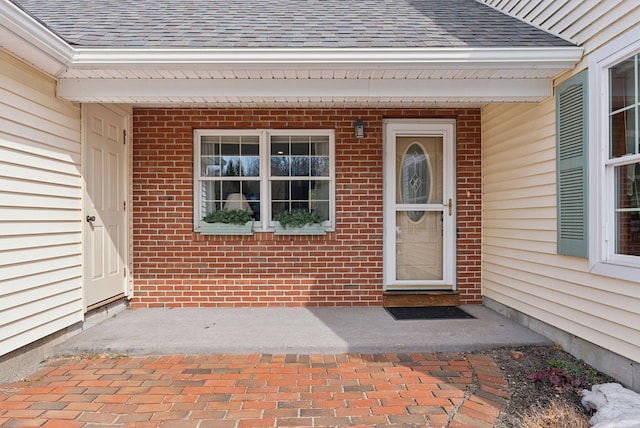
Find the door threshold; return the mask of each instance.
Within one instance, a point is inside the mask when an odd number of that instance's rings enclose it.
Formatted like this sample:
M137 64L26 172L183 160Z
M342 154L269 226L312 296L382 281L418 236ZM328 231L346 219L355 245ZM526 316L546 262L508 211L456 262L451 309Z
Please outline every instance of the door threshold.
M458 306L460 303L459 291L435 291L385 291L383 294L383 307L405 307L428 306Z
M93 304L88 306L87 307L85 312L89 312L90 311L101 307L109 304L126 297L124 293L120 293L112 297Z

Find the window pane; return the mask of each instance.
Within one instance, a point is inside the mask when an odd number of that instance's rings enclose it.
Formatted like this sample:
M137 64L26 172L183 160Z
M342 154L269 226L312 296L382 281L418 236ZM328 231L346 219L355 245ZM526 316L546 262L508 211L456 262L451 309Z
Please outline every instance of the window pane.
M271 181L272 201L272 216L275 217L279 213L286 210L294 210L298 209L309 210L320 213L327 221L329 218L329 211L330 203L329 199L330 191L330 183L327 181L303 180L293 180L289 181Z
M312 181L311 184L312 187L310 197L311 200L320 200L329 201L329 181Z
M205 217L209 213L221 209L221 183L217 181L203 181L201 191L202 206L201 213L201 218Z
M312 142L311 147L311 154L318 156L329 156L329 143L327 137L321 137L322 142ZM316 141L319 139L315 136L311 141Z
M291 161L291 176L304 176L308 177L310 174L310 163L308 157L294 157Z
M274 201L287 201L290 199L289 192L289 181L271 181L271 199Z
M201 156L201 170L200 174L204 177L213 177L220 176L221 171L220 160L219 156Z
M615 193L616 201L615 205L616 223L615 245L617 254L640 256L640 162L632 164L615 167Z
M260 174L260 160L258 156L243 156L241 159L241 175L245 177L258 177Z
M640 147L637 118L640 107L640 56L637 55L622 62L611 68L609 73L610 83L610 148L610 158L615 158L630 154L640 154Z
M271 176L290 176L290 163L288 157L280 156L271 156Z
M610 107L612 112L631 106L637 103L635 93L635 86L636 72L635 61L636 57L632 57L610 69L610 78L611 92Z
M224 156L239 156L240 154L240 144L238 143L226 144L228 143L225 143L221 144L221 154Z
M243 209L252 212L256 220L260 220L260 183L258 180L246 181L237 181L208 181L202 182L202 217L211 212L219 210Z
M330 189L330 183L327 181L310 181L311 187L309 198L310 200L310 207L311 211L321 214L325 220L329 220L329 209L330 205L329 201Z
M283 212L289 211L289 203L287 202L275 202L275 200L272 204L272 217L274 218L279 214Z
M298 180L290 181L291 197L292 200L301 201L309 201L310 182L307 180L302 181Z
M307 201L292 201L290 205L292 211L297 210L307 210L309 209Z
M329 176L330 165L329 152L329 139L325 136L275 136L271 138L271 176L295 176L299 177L318 176Z
M330 162L329 157L311 157L311 176L319 177L322 176L326 177L329 176L329 170Z
M229 194L234 193L240 193L240 187L241 182L239 181L223 181L222 184L222 196L223 200L226 200Z
M259 142L257 141L255 142L248 143L246 142L241 145L241 152L242 156L259 156Z
M240 177L240 157L222 156L222 175L226 177Z
M636 109L632 107L632 109L620 112L612 115L610 124L611 151L611 157L614 158L623 156L629 154L633 154L637 153L637 146L636 123L635 119L636 115Z
M201 146L201 168L200 175L206 177L219 176L221 168L220 165L220 159L217 152L219 145L214 142L215 140L211 138L205 139L203 138Z
M307 138L304 139L307 140L307 141L296 143L292 142L291 147L291 154L296 156L307 155L309 154L309 142L308 142Z
M276 155L280 156L285 155L289 155L289 146L288 142L280 142L276 140L276 137L273 137L272 140L271 151L271 155Z
M255 221L260 221L261 217L260 212L260 182L256 180L257 181L242 181L242 193L248 204L250 209L249 210L253 212ZM245 206L243 209L247 209Z
M329 202L327 201L325 202L313 202L312 205L312 211L317 213L321 215L325 221L329 219Z

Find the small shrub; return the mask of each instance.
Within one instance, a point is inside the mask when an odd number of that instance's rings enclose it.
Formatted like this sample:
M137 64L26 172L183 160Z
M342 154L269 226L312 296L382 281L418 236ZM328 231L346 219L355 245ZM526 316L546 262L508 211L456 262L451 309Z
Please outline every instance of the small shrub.
M552 367L535 372L527 377L534 382L538 382L545 381L557 388L577 387L581 385L581 379L565 372L561 367Z
M301 227L308 224L321 223L324 221L323 216L318 213L312 212L305 210L299 209L297 210L281 212L274 219L279 222L282 227L289 228L294 228Z
M209 213L202 219L208 223L218 223L235 224L242 225L254 219L253 218L252 214L245 210L235 209L233 210L220 210Z
M571 387L575 388L583 384L582 379L592 382L597 379L597 372L582 361L577 359L569 362L561 360L551 360L547 363L548 369L537 371L528 376L528 379L534 382L546 382L556 388L566 388Z
M564 372L578 378L584 379L592 383L597 383L598 379L598 372L594 369L589 366L583 361L579 359L575 360L570 362L568 362L561 360L550 360L548 363L548 367L553 368L560 368Z

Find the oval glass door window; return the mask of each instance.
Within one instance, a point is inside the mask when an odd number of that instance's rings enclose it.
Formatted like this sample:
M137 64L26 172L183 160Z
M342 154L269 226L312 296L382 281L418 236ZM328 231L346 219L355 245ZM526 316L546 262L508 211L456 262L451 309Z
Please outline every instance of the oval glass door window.
M425 153L421 145L417 143L413 143L408 148L402 158L400 183L401 191L401 202L404 204L427 204L430 196L431 182L431 171L429 155ZM425 213L424 211L406 211L407 216L414 222L421 220Z

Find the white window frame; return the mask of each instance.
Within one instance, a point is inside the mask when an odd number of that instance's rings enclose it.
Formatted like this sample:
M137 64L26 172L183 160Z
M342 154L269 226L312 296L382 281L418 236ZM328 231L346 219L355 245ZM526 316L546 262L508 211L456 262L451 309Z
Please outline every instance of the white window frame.
M329 157L330 161L329 172L329 208L329 218L324 224L327 231L335 231L335 208L336 204L335 183L335 131L328 129L256 129L230 130L205 129L196 129L193 133L193 147L194 151L193 166L193 227L195 232L200 232L201 198L201 179L200 174L201 136L259 136L260 170L260 174L257 178L260 182L260 203L261 221L254 224L254 232L273 232L275 228L275 222L265 220L271 218L271 177L270 170L271 136L312 136L316 135L327 136L329 140Z
M614 249L615 241L614 192L614 167L640 161L640 154L627 156L613 160L609 160L609 132L609 69L640 52L640 27L613 41L592 54L589 59L589 194L589 268L592 273L640 283L640 257L634 256L616 255Z

